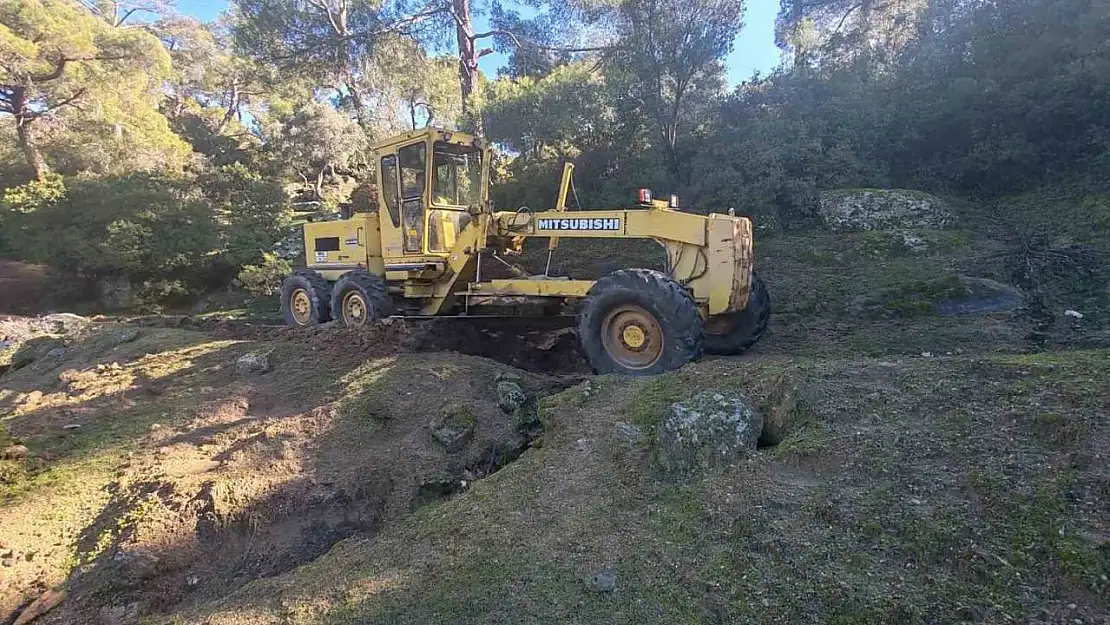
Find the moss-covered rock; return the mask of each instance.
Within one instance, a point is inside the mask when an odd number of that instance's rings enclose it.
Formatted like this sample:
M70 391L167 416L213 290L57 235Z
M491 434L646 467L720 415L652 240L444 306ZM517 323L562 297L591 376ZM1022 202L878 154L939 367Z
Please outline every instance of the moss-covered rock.
M919 228L942 229L951 225L953 221L951 208L944 200L919 191L896 189L843 189L823 192L820 197L819 212L827 228L834 232L878 230L898 230Z
M910 283L870 294L857 300L854 307L856 313L876 317L912 317L931 314L948 315L960 315L994 313L1015 311L1025 304L1025 295L1017 288L988 279L959 275L949 275L934 279Z
M658 432L658 446L655 456L660 468L670 477L688 477L715 467L727 466L748 450L755 449L763 429L763 418L747 398L733 391L701 391L689 399L672 405L665 414Z
M444 447L448 453L460 452L472 439L477 422L477 417L473 407L466 405L450 405L444 409L443 413L434 421L430 425L432 437Z

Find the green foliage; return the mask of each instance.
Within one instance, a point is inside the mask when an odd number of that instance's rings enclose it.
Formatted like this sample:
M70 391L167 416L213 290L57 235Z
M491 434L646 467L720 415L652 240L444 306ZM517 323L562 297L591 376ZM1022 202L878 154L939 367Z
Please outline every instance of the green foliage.
M265 181L238 165L190 179L142 173L106 179L72 179L64 186L54 177L7 191L1 215L6 231L18 233L18 239L7 241L15 257L45 264L65 278L97 281L111 277L125 277L141 296L155 301L182 297L195 290L228 282L240 265L260 258L280 236L288 218L283 193L278 185Z
M187 145L169 131L165 118L157 112L160 82L170 72L170 57L157 39L143 29L117 26L99 17L79 3L62 0L3 0L0 4L0 56L6 60L0 68L0 111L9 114L19 130L16 138L28 166L39 179L53 166L65 170L116 173L124 167L133 169L178 168L185 162ZM42 152L48 142L48 149L47 159Z
M270 296L278 294L283 279L292 272L292 268L289 262L271 253L264 253L262 261L257 264L244 266L240 271L236 279L237 285L249 294L260 296Z
M19 258L21 254L20 248L25 246L26 226L25 216L54 203L64 196L66 189L62 177L56 174L48 174L41 180L33 180L25 184L6 189L0 202L0 257Z
M7 192L0 215L0 254L44 262L63 274L93 278L125 276L154 299L231 280L244 265L257 265L285 224L285 193L327 212L371 197L374 165L367 146L398 132L430 124L455 127L481 124L497 148L492 195L498 209L552 207L563 161L578 166L569 208L628 206L640 187L681 195L684 208L705 212L731 209L754 218L759 232L814 226L820 192L836 188L899 187L973 199L980 211L970 222L1031 255L994 260L1006 267L1083 245L1101 259L1110 219L1102 173L1110 161L1110 92L1105 87L1110 61L1104 3L1087 0L901 0L864 4L845 0L783 0L775 30L784 64L726 93L723 64L742 26L743 0L515 1L490 5L435 0L416 13L404 3L235 0L231 12L211 25L176 15L160 4L145 6L141 25L116 3L77 3L70 0L0 0L0 111L0 179ZM464 120L458 51L467 36L451 16L464 5L477 16L487 10L492 30L469 43L492 46L510 59L496 77L475 76ZM1074 280L1057 297L1089 307L1103 307L1102 272L1052 270L1051 281ZM885 258L923 253L885 235L865 235L849 253ZM961 243L928 239L930 251Z

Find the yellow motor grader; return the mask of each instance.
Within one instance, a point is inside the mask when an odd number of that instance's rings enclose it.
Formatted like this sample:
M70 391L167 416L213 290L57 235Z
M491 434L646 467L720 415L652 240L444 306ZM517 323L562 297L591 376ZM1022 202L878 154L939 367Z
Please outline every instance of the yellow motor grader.
M751 220L731 214L700 215L679 210L674 196L665 201L653 199L649 190L641 189L634 208L570 211L565 208L574 166L565 164L557 203L552 210L494 210L488 194L492 147L478 136L432 128L399 135L373 147L378 171L377 207L341 220L310 222L304 225L306 266L285 278L281 291L281 307L287 324L303 326L332 321L354 326L372 324L388 316L487 315L509 311L539 310L539 314L576 315L580 346L595 372L646 375L675 369L707 352L736 355L756 343L766 328L770 312L769 296L753 270L753 236ZM665 251L664 271L635 268L617 270L595 281L550 275L550 259L561 238L652 239ZM548 272L533 276L507 259L521 253L524 240L536 237L548 238Z

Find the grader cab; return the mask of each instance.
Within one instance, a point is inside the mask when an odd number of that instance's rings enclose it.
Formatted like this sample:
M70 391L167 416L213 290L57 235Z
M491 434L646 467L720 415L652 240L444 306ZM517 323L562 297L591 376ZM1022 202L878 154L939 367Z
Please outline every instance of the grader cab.
M350 219L305 223L305 267L284 279L280 301L287 324L305 326L332 321L353 326L367 325L388 316L486 315L508 311L576 315L580 345L596 372L644 375L675 369L704 353L737 354L756 343L766 328L770 311L768 294L753 270L752 224L749 219L728 214L699 215L680 211L675 204L654 199L643 189L635 207L567 212L565 206L574 167L565 165L556 207L542 212L523 207L510 211L495 211L489 199L490 146L482 139L462 132L429 129L402 134L373 147L378 171L377 210L354 214ZM624 268L596 280L549 275L550 259L561 238L637 238L658 241L665 253L664 271ZM530 237L548 239L548 270L535 275L509 261Z

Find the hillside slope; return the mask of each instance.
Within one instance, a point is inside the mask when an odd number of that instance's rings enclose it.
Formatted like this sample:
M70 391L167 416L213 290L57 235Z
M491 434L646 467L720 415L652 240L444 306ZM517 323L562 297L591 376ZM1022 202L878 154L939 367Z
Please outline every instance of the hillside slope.
M272 579L250 583L229 597L178 616L177 622L240 623L546 623L587 622L706 623L1077 622L1106 622L1110 518L1107 514L1110 350L1056 355L893 359L804 359L760 364L708 361L653 380L594 379L543 401L544 444L463 494L425 509L372 540L348 539L313 563ZM783 443L739 459L726 472L684 485L667 482L651 468L652 430L667 405L699 388L740 388L753 395L765 413L791 422ZM616 591L599 594L582 581L603 568L617 573ZM645 440L629 444L622 423L639 424Z
M400 322L359 333L330 327L299 331L165 317L150 327L81 320L0 320L0 330L21 338L48 332L8 358L21 366L0 378L0 526L0 616L35 615L41 623L576 623L949 623L1110 623L1110 419L1110 354L1103 292L1061 285L1043 294L1040 317L1009 283L1008 244L981 227L956 230L793 234L761 238L756 249L776 309L770 336L742 358L708 358L652 380L586 376L571 333L454 320L417 328ZM764 447L735 457L727 467L678 481L658 469L656 434L667 408L702 390L743 392L768 423ZM620 255L584 257L583 271L601 270Z

